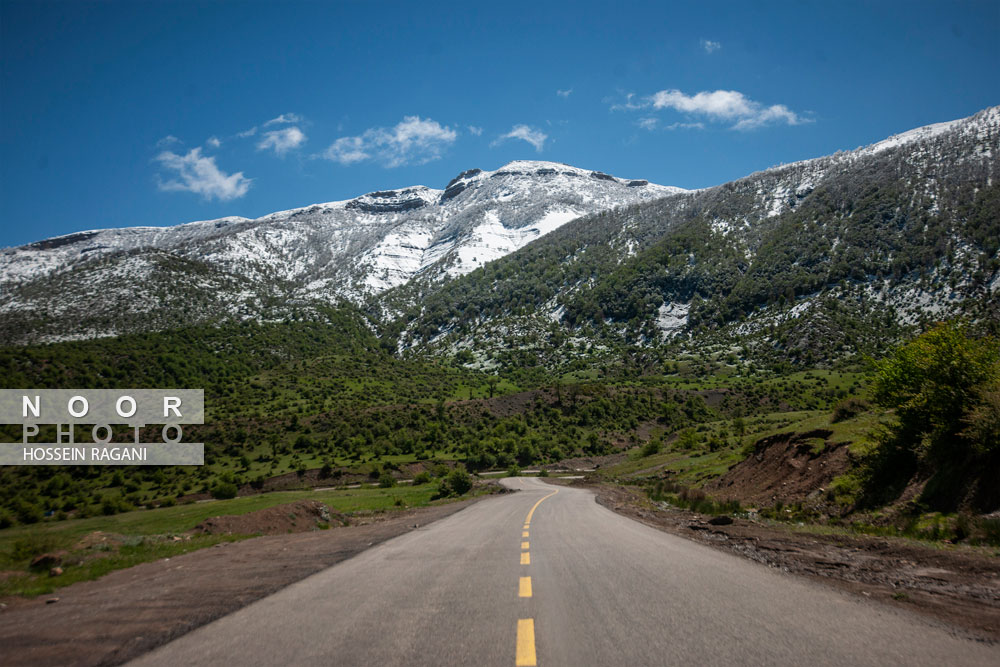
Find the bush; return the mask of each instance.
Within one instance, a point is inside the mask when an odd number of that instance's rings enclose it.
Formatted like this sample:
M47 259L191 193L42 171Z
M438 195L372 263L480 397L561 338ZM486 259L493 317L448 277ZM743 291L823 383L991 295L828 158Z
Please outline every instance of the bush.
M851 397L839 402L834 408L831 418L831 423L837 423L854 417L869 410L870 404L866 400L856 397Z
M415 476L413 482L414 485L420 485L429 483L431 481L431 477L430 473L426 471L422 471Z
M396 481L392 474L388 472L384 472L379 478L379 488L390 488L396 486Z
M238 492L237 486L233 483L226 482L222 482L211 488L210 492L213 498L218 499L231 499L236 497Z
M36 523L42 520L43 516L43 512L36 504L19 499L14 502L14 508L15 515L18 521L23 524L29 524Z
M437 497L444 497L461 496L468 492L472 487L472 479L468 472L462 467L457 467L440 481Z
M644 445L641 451L641 455L644 457L655 455L661 451L661 441L657 438L653 438Z

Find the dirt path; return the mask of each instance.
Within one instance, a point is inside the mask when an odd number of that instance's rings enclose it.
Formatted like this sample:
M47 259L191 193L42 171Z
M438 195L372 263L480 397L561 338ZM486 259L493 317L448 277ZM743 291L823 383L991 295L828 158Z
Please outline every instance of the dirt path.
M790 527L776 526L740 519L729 525L712 525L705 516L688 511L657 506L636 490L611 485L583 483L597 493L599 503L617 512L657 528L737 554L785 572L804 575L876 600L927 616L943 623L967 637L990 642L1000 642L1000 558L985 549L963 548L935 548L904 539L856 535L828 535L797 532Z
M332 565L355 556L366 549L467 507L473 500L390 513L374 523L287 535L268 536L230 543L109 573L98 580L78 583L33 600L6 600L9 605L0 616L0 662L5 665L117 665ZM47 599L59 597L55 604L46 604Z

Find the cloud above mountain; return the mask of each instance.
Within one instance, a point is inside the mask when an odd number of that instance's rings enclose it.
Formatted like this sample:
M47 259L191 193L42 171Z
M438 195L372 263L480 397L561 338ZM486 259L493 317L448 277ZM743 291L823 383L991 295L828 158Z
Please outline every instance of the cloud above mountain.
M612 106L616 110L674 110L699 121L675 124L671 127L695 128L701 124L700 119L708 122L729 124L734 130L750 130L769 125L800 125L813 121L793 111L783 104L766 105L751 99L739 91L727 90L703 91L690 95L676 89L666 89L637 100L634 95L627 95L625 103ZM655 125L647 119L642 119L648 129Z
M327 159L345 165L371 160L388 168L423 164L440 158L445 150L457 140L458 132L429 118L423 119L418 116L407 116L392 128L370 128L360 135L341 137L334 141L321 156Z
M218 167L214 157L203 156L199 146L182 155L167 150L160 153L155 159L164 170L175 173L175 178L168 180L158 179L159 189L163 191L185 191L200 194L207 200L216 199L224 201L235 199L244 196L250 188L251 179L246 178L242 172L227 174Z
M491 143L491 146L496 146L508 140L513 139L521 140L530 144L535 148L536 152L542 152L545 143L549 136L538 129L522 124L518 124L513 127L510 132L501 135Z
M287 152L300 146L306 141L306 136L296 125L282 129L266 132L257 144L257 150L272 150L276 156L284 156Z

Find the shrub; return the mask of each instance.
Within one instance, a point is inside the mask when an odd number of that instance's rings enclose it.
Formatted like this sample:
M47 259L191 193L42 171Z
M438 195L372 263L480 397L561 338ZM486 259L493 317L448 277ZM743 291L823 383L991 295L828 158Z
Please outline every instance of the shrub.
M212 490L210 492L213 498L220 499L230 499L235 498L238 492L238 489L235 484L227 482L221 482L210 489Z
M661 451L661 441L657 438L653 438L644 445L641 451L641 455L644 457L655 455Z
M384 472L379 478L379 488L390 488L396 486L396 481L392 474L388 472Z
M42 510L34 503L19 499L14 502L14 509L15 515L18 521L23 524L29 524L36 523L42 520L43 516Z
M460 496L468 492L472 486L472 479L468 472L462 467L457 467L441 480L439 486L438 497L443 497Z
M431 481L431 477L430 473L426 471L422 471L415 476L413 482L414 485L420 485L429 483Z
M866 411L871 407L867 400L857 397L851 397L841 401L834 407L831 419L831 423L836 423L850 419Z

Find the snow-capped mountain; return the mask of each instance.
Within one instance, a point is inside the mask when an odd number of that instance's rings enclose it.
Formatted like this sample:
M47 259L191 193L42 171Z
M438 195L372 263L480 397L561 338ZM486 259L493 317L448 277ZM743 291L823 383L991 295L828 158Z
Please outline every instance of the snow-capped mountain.
M515 161L495 171L467 170L439 190L421 186L374 192L352 199L278 212L254 220L231 217L164 228L140 227L77 232L0 252L0 313L7 322L2 337L9 342L112 335L136 329L157 328L179 323L250 317L283 317L296 307L315 302L331 303L343 299L357 302L420 276L432 281L458 276L516 250L582 215L663 197L683 190L548 162Z
M564 351L547 348L545 340L571 341L570 353L611 340L649 346L690 338L692 348L704 353L713 338L725 354L747 348L782 359L834 358L841 354L869 353L916 323L962 315L981 320L1000 316L1000 109L995 106L964 119L919 128L855 150L768 169L725 184L576 220L539 241L478 271L438 287L414 281L382 298L419 303L399 324L399 349L473 350L486 366L513 349L534 348L538 357L564 355Z

